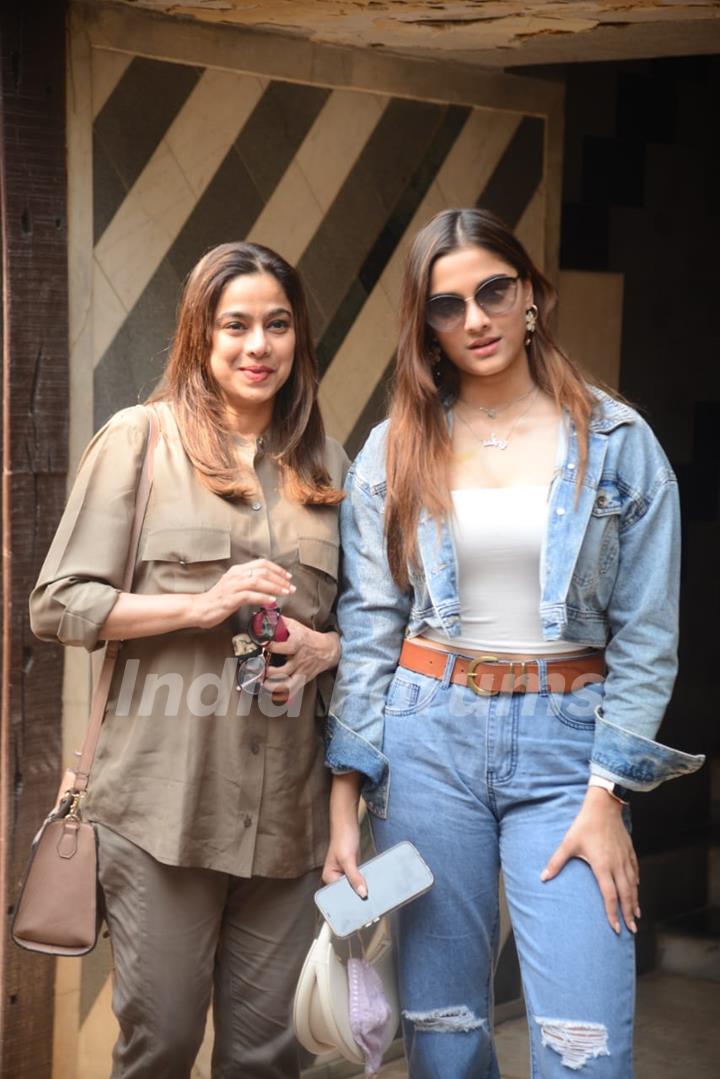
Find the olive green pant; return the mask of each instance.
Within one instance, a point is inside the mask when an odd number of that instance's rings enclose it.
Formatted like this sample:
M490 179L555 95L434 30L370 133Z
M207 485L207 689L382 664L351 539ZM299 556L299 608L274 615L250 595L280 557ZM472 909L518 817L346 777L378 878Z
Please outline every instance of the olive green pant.
M295 879L239 878L211 870L168 866L102 825L98 825L99 873L113 953L113 1009L121 1029L113 1054L112 1079L187 1079L203 1039L210 997L212 992L215 1035L212 1063L212 1079L292 1079L299 1075L297 1046L291 1030L291 1009L295 985L316 924L312 894L320 882L318 869Z

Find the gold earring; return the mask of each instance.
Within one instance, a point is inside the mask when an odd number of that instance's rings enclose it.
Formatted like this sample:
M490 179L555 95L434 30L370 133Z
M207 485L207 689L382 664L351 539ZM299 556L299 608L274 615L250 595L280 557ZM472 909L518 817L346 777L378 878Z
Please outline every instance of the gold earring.
M532 337L536 330L539 313L538 307L532 303L525 313L526 334L525 345L527 346L531 343Z

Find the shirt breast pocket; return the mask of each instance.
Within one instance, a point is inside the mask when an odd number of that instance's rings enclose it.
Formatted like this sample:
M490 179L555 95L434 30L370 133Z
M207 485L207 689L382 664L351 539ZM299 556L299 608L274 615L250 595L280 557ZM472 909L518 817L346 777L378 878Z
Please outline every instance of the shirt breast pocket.
M325 628L327 624L336 598L339 560L339 543L328 538L312 537L298 537L297 555L301 570L302 583L310 609L309 614L314 628Z
M231 540L229 531L210 529L164 529L150 532L143 543L141 555L148 591L200 593L211 588L229 568L231 556Z
M612 483L602 483L598 488L579 555L572 582L581 590L603 593L597 597L602 604L608 601L616 575L619 551L619 540L622 503L619 489Z

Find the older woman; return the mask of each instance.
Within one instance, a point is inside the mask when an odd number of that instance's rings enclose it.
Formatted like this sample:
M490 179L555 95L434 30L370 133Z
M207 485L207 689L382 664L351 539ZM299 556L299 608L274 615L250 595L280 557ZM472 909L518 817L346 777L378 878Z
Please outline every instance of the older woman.
M306 304L297 274L281 257L259 245L233 242L213 249L198 263L187 281L165 377L151 401L161 428L150 500L142 531L131 594L120 591L138 480L148 435L148 405L127 409L114 416L90 444L31 601L32 628L41 638L95 650L104 641L123 640L83 812L98 826L99 869L114 957L113 1006L120 1026L112 1076L178 1079L189 1075L203 1035L208 1004L213 991L215 1032L213 1075L263 1079L287 1079L299 1072L289 1021L291 994L313 930L312 894L327 844L327 787L318 724L339 650L333 619L338 560L337 510L346 466L344 450L324 435Z

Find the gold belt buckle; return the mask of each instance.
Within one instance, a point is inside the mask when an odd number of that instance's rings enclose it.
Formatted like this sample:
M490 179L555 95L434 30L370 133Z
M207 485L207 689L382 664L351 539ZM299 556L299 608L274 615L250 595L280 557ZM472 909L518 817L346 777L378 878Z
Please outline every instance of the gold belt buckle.
M494 696L500 694L500 689L485 689L477 685L475 679L478 665L485 663L500 663L499 657L491 655L482 655L471 661L467 673L467 684L476 695L483 697ZM528 675L527 668L527 661L514 660L509 661L510 693L526 692ZM519 674L516 674L515 666L519 667Z
M483 697L495 696L499 694L499 689L484 689L476 684L475 678L478 665L482 663L495 663L499 662L498 656L488 655L482 655L472 660L468 668L467 675L467 683L471 690L477 695Z

